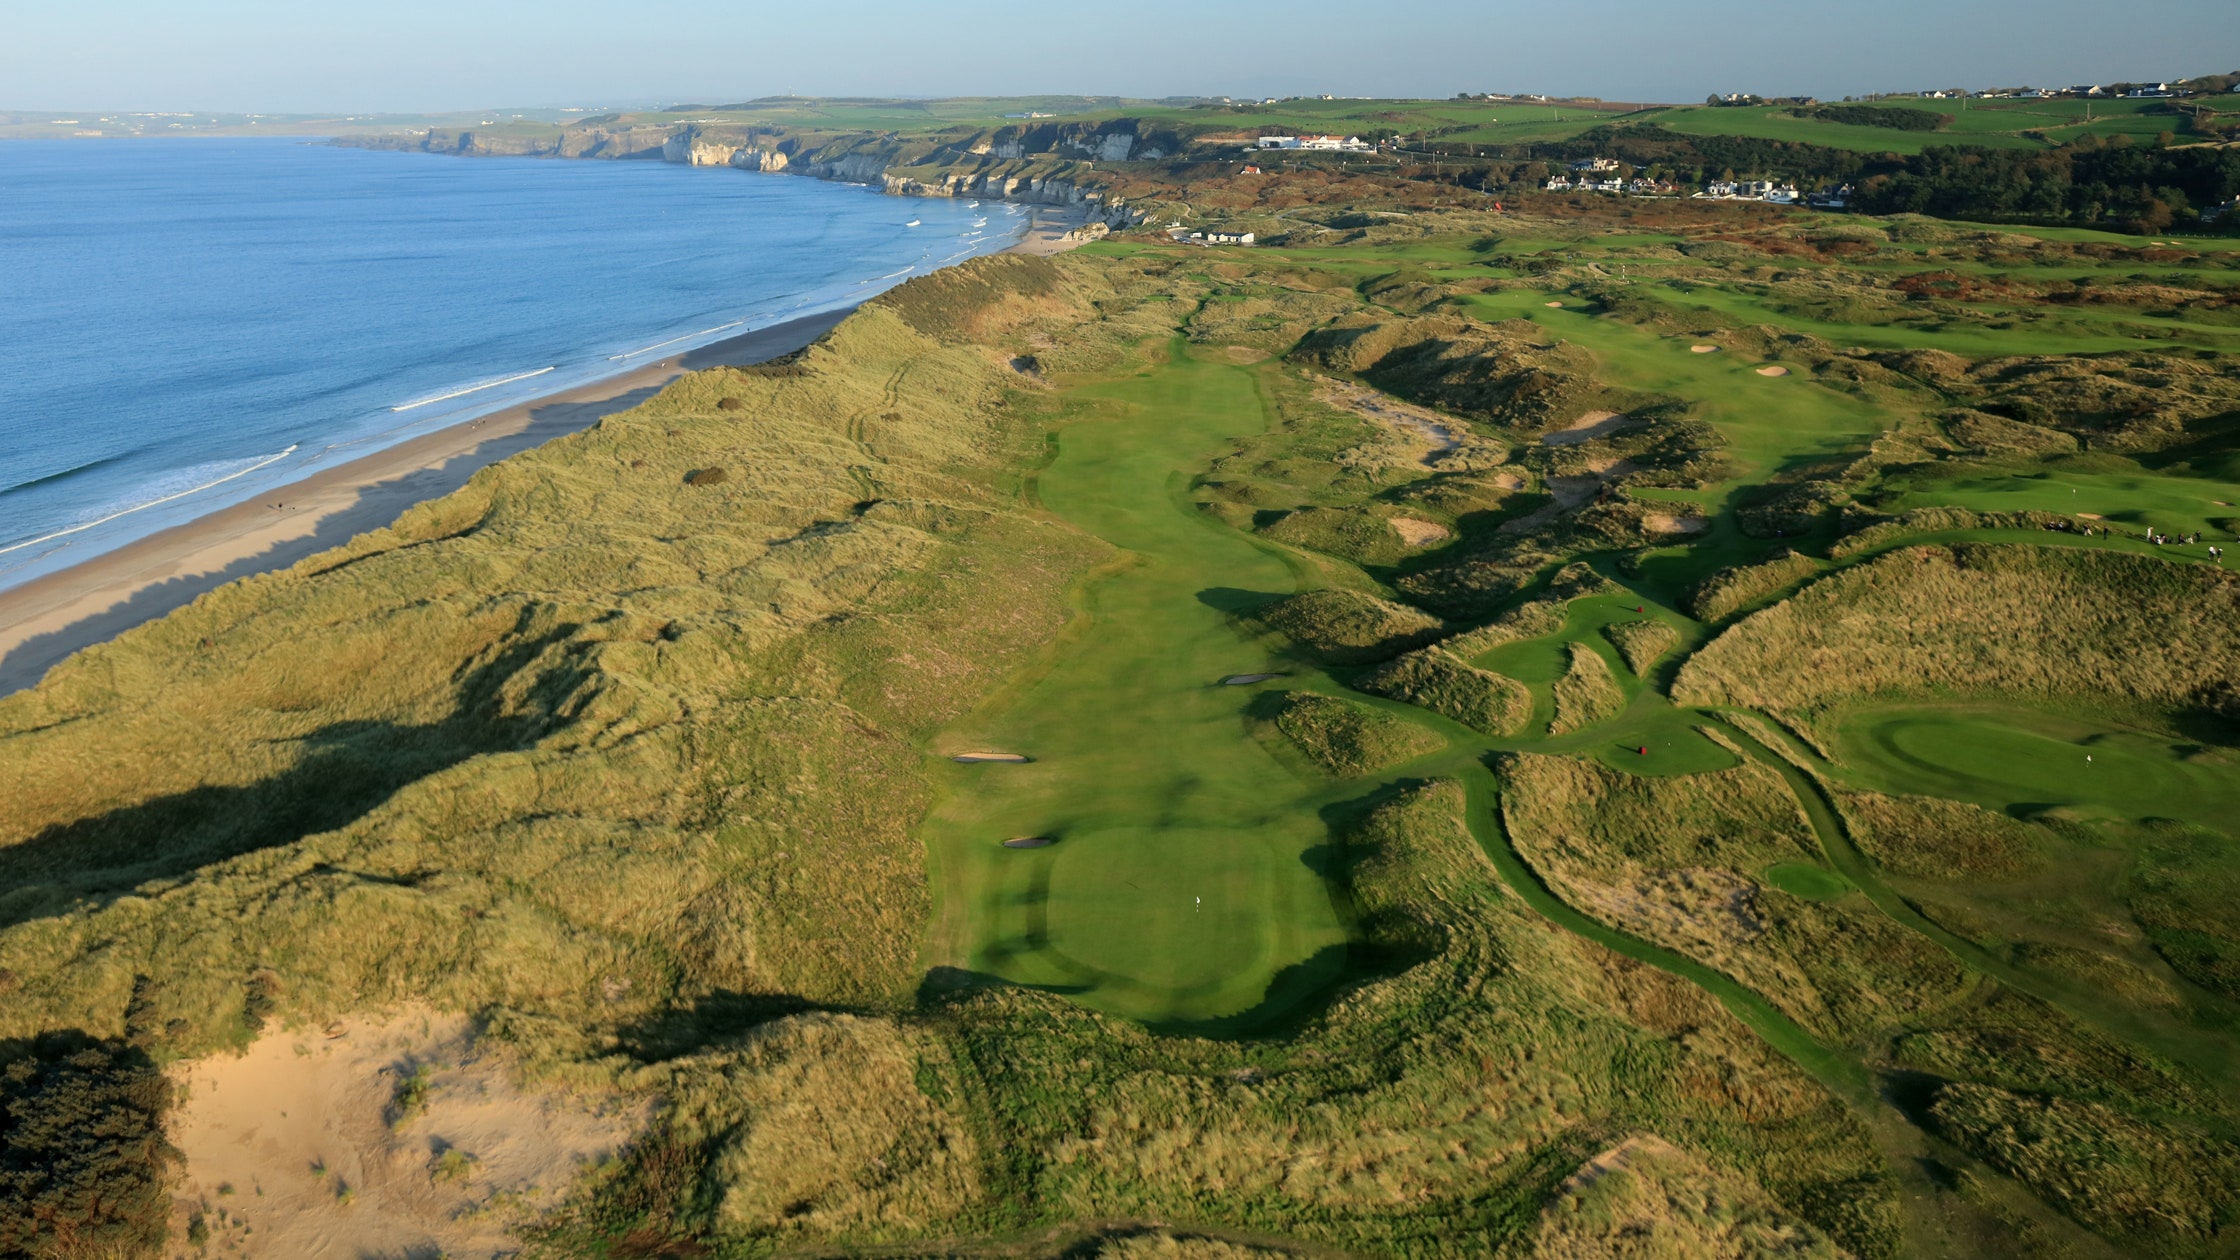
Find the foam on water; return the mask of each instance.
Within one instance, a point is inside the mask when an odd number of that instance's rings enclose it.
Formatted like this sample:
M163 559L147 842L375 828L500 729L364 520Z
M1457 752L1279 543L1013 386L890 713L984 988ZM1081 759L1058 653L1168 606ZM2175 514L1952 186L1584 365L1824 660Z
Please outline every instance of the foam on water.
M286 140L15 141L0 147L0 275L9 277L0 323L11 366L0 378L0 588L15 584L390 444L783 320L845 305L933 268L1006 245L1018 230L975 237L972 210L938 198L898 205L869 187L653 163L450 158L350 150Z

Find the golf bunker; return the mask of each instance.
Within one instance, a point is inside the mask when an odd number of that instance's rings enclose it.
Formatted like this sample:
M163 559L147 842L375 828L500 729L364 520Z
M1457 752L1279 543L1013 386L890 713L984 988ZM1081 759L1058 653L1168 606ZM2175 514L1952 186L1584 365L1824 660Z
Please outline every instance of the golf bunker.
M998 763L1011 764L1019 764L1028 763L1031 759L1025 755L1005 752L967 752L953 755L949 760L962 764Z
M1002 841L1002 847L1010 849L1036 849L1048 847L1056 843L1056 838L1051 836L1019 836Z
M1790 369L1784 366L1772 365L1756 369L1757 374L1764 377L1784 377L1790 375Z
M1707 354L1720 352L1721 347L1710 344L1695 344L1690 347L1691 354Z
M1287 677L1285 673L1261 673L1239 674L1226 676L1219 680L1219 686L1243 686L1278 678Z

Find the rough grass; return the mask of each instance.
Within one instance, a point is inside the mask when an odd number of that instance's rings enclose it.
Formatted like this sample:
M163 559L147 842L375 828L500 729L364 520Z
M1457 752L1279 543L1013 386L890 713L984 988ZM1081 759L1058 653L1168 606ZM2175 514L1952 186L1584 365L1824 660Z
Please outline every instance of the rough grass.
M2030 873L2043 865L2044 830L1971 804L1922 796L1892 796L1868 792L1845 792L1837 797L1859 851L1896 874L1932 879L1975 878L2010 878Z
M1796 1218L1749 1181L1652 1135L1634 1135L1579 1167L1545 1208L1529 1243L1510 1252L1521 1260L1712 1260L1715 1256L1828 1260L1847 1254L1823 1232Z
M1584 643L1573 642L1567 645L1569 658L1565 673L1553 683L1553 717L1549 725L1549 735L1568 734L1616 717L1625 707L1626 697L1601 655Z
M1668 622L1657 618L1615 622L1602 627L1602 633L1618 650L1628 669L1638 677L1646 677L1651 666L1678 647L1682 641L1679 631Z
M2238 1209L2230 1190L2240 1182L2240 1148L2194 1129L2147 1124L2100 1105L2020 1094L1961 1082L1941 1088L1930 1112L1933 1119L1951 1138L2017 1178L2088 1225L2156 1253L2194 1250L2229 1227Z
M1743 608L1767 598L1786 588L1805 581L1820 571L1820 565L1810 557L1792 551L1772 559L1754 564L1723 569L1712 575L1689 593L1689 612L1699 620L1711 623L1723 621Z
M1440 620L1417 609L1348 590L1328 589L1303 592L1276 602L1259 614L1264 622L1287 637L1314 660L1330 664L1357 664L1386 659L1432 640L1440 633Z
M1429 730L1380 710L1336 698L1307 692L1287 692L1275 721L1278 728L1316 765L1338 778L1356 777L1444 748L1445 741Z
M1805 817L1778 773L1752 760L1720 772L1668 778L1628 775L1582 759L1515 753L1501 759L1503 817L1516 848L1564 898L1609 922L1715 966L1764 995L1816 1035L1844 1041L1953 998L1967 983L1966 975L1943 952L1859 905L1810 901L1766 888L1758 874L1778 862L1813 858L1817 847Z
M1966 545L1910 548L1843 572L1741 622L1693 656L1680 672L1673 695L1681 703L1749 706L1816 721L1834 705L1871 698L1966 696L2063 699L2150 709L2240 713L2240 580L2214 569L2118 553L2075 549Z
M39 688L0 701L1 957L15 988L0 1009L0 1035L71 1026L114 1035L137 984L171 1050L193 1053L245 1037L252 973L267 968L274 1016L305 1019L409 996L471 1010L502 1003L535 1035L629 1023L715 993L851 1003L904 1001L914 989L927 879L911 833L926 799L912 743L1050 635L1064 617L1063 585L1095 552L1006 511L999 480L1034 447L999 405L1010 375L973 346L932 340L874 303L777 377L721 370L686 377L638 409L481 473L462 491L289 571L235 584L60 666ZM744 471L717 486L682 484L711 460ZM721 397L751 400L753 424L722 418Z
M1528 687L1504 676L1474 667L1439 647L1428 648L1406 654L1360 677L1354 684L1362 690L1423 707L1482 733L1502 736L1520 730L1532 715L1532 700Z

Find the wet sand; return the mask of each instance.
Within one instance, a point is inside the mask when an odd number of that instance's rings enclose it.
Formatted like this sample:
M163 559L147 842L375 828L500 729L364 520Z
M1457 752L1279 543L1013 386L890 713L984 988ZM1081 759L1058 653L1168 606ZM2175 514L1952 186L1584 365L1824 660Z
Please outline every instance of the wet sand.
M849 312L838 309L759 329L607 379L467 421L329 469L0 593L0 696L30 687L68 655L168 613L226 582L282 568L392 522L413 505L450 493L488 465L637 405L685 372L721 365L759 362L800 349L828 331Z

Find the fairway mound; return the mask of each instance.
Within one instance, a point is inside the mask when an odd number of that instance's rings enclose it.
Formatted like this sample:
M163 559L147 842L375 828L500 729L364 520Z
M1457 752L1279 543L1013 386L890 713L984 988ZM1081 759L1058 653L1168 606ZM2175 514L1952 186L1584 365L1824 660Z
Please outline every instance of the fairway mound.
M1453 535L1448 528L1433 522L1408 517L1395 517L1388 520L1393 531L1399 535L1405 544L1411 547L1423 547L1447 540Z
M1695 344L1690 347L1691 353L1700 354L1718 353L1722 347L1710 344Z
M1628 423L1628 417L1615 412L1598 410L1586 412L1565 428L1543 434L1540 441L1546 446L1562 446L1582 444L1608 436Z
M1756 373L1763 377L1784 377L1790 375L1790 369L1784 366L1770 365L1756 369Z
M1227 686L1243 686L1288 676L1281 672L1265 672L1229 675L1220 679L1218 685Z
M1326 589L1301 593L1273 604L1260 615L1265 624L1285 635L1316 661L1328 664L1363 664L1388 658L1431 641L1441 632L1439 620L1417 609L1351 591Z
M1450 653L1433 646L1398 658L1358 681L1360 690L1420 706L1487 735L1503 736L1516 732L1531 718L1533 702L1529 688L1506 676L1477 668Z
M1037 849L1050 846L1056 843L1056 837L1031 835L1014 837L1001 842L1002 846L1009 849Z
M999 752L967 752L953 755L950 759L955 762L963 764L992 763L1020 764L1029 762L1031 758L1022 754Z
M1285 693L1283 709L1276 719L1277 728L1319 768L1337 778L1356 777L1445 748L1446 740L1417 724L1377 709L1334 697L1308 692Z
M2128 704L2166 710L2240 715L2240 581L2213 568L2120 553L2064 548L1973 544L1907 547L1814 583L1790 598L1745 618L1687 662L1671 694L1679 704L1744 706L1801 716L1808 722L1856 697L1892 700L1908 696L2075 697L2099 706Z

